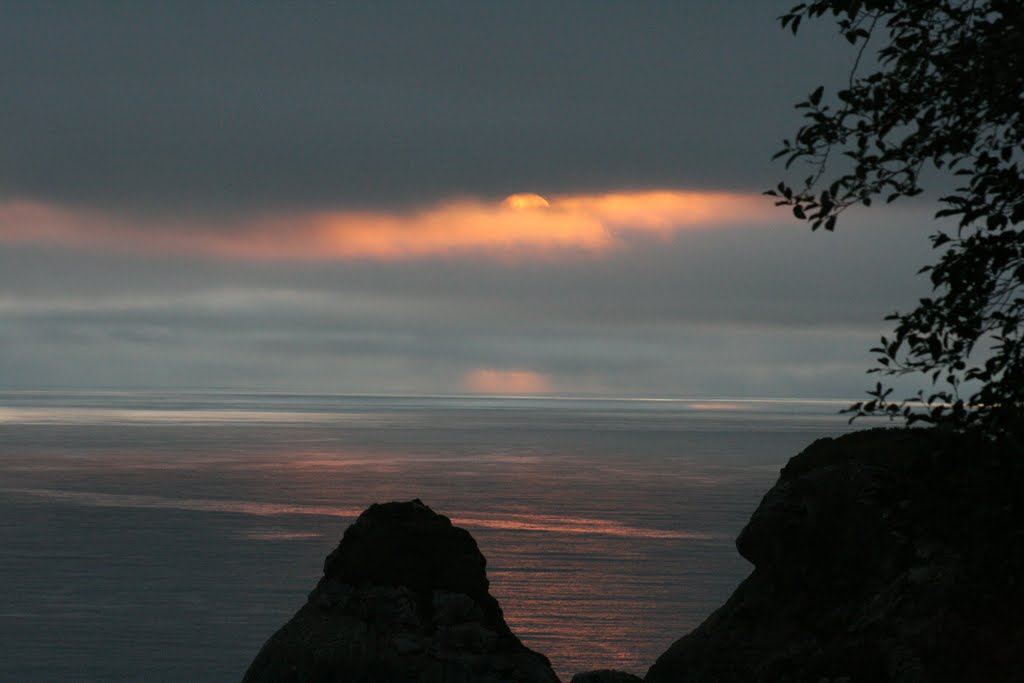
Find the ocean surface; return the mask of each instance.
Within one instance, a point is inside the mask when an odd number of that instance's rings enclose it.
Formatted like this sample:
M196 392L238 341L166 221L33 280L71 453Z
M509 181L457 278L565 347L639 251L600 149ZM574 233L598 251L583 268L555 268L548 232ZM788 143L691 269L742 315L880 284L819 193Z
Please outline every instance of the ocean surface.
M585 669L611 667L642 675L658 655L721 604L752 568L734 549L734 539L786 461L815 439L850 431L838 402L722 400L595 400L538 398L358 397L214 392L169 394L132 392L0 392L0 681L238 681L264 641L298 609L321 574L323 560L358 513L374 502L418 498L473 533L487 559L491 587L514 631L531 647L548 655L561 678Z

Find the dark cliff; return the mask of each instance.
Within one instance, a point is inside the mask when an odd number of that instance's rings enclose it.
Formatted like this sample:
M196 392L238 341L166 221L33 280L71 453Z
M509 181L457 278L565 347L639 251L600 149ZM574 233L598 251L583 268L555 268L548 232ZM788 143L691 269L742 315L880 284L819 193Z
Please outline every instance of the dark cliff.
M396 683L402 681L489 682L512 681L558 683L546 657L527 649L511 631L496 600L489 594L484 559L471 535L417 500L409 502L371 505L345 533L338 547L326 558L323 577L294 617L267 641L247 671L243 683L332 682Z
M646 682L864 682L1024 681L1024 455L1017 446L1000 445L923 430L872 430L818 441L790 461L737 540L738 551L756 567L722 608L664 653L649 671Z

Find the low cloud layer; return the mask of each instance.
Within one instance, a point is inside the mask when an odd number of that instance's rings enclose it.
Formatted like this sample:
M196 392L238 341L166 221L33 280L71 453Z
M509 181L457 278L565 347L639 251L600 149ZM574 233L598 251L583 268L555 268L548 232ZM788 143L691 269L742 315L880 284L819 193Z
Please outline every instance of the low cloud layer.
M870 358L866 351L884 329L883 315L927 293L926 282L912 273L926 258L927 212L891 212L854 215L841 232L816 234L787 221L744 228L680 230L593 258L363 260L349 261L251 261L169 253L137 253L10 245L0 250L0 368L8 386L224 386L366 393L537 393L646 396L857 396Z

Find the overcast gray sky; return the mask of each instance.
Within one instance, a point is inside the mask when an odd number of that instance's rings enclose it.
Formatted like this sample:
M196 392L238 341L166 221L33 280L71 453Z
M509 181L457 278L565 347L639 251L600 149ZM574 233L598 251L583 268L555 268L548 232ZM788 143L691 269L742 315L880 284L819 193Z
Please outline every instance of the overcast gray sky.
M814 234L758 194L784 173L769 157L800 122L792 105L819 83L842 83L852 55L826 24L792 37L775 22L789 2L368 2L364 3L0 3L0 56L6 88L0 112L0 380L8 387L226 387L366 393L536 393L644 396L857 397L867 383L868 349L885 328L881 317L927 293L915 270L928 261L929 207L914 203L852 214L837 234Z

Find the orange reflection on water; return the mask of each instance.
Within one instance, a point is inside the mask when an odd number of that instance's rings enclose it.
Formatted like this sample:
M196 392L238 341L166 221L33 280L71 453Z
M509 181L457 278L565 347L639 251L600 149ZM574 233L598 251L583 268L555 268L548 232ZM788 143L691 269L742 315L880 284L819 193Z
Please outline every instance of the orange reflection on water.
M573 534L611 536L629 538L670 539L691 539L702 540L711 539L710 535L697 532L673 530L664 530L638 527L607 519L550 515L535 513L500 513L490 516L469 513L463 514L457 513L452 515L453 521L464 526L510 531L541 531L562 534Z
M248 531L243 533L244 537L252 540L267 541L304 540L321 537L322 534L315 532L301 532L273 529L268 530L256 531Z
M256 516L305 515L356 518L362 510L326 505L240 500L180 498L156 495L112 493L47 489L8 488L0 490L7 493L71 502L97 507L117 507L151 509L174 509L207 512L239 513ZM592 535L631 538L706 540L712 538L709 534L689 531L653 529L635 526L607 519L507 512L489 513L454 512L449 516L455 524L473 528L507 531L540 532L569 535Z
M510 534L481 538L481 546L492 549L488 554L492 591L501 604L509 625L528 645L545 653L565 681L576 672L590 668L616 668L642 676L654 659L642 646L655 615L664 588L657 579L644 581L651 557L635 543L627 540L585 536L555 539L534 535L526 539Z

